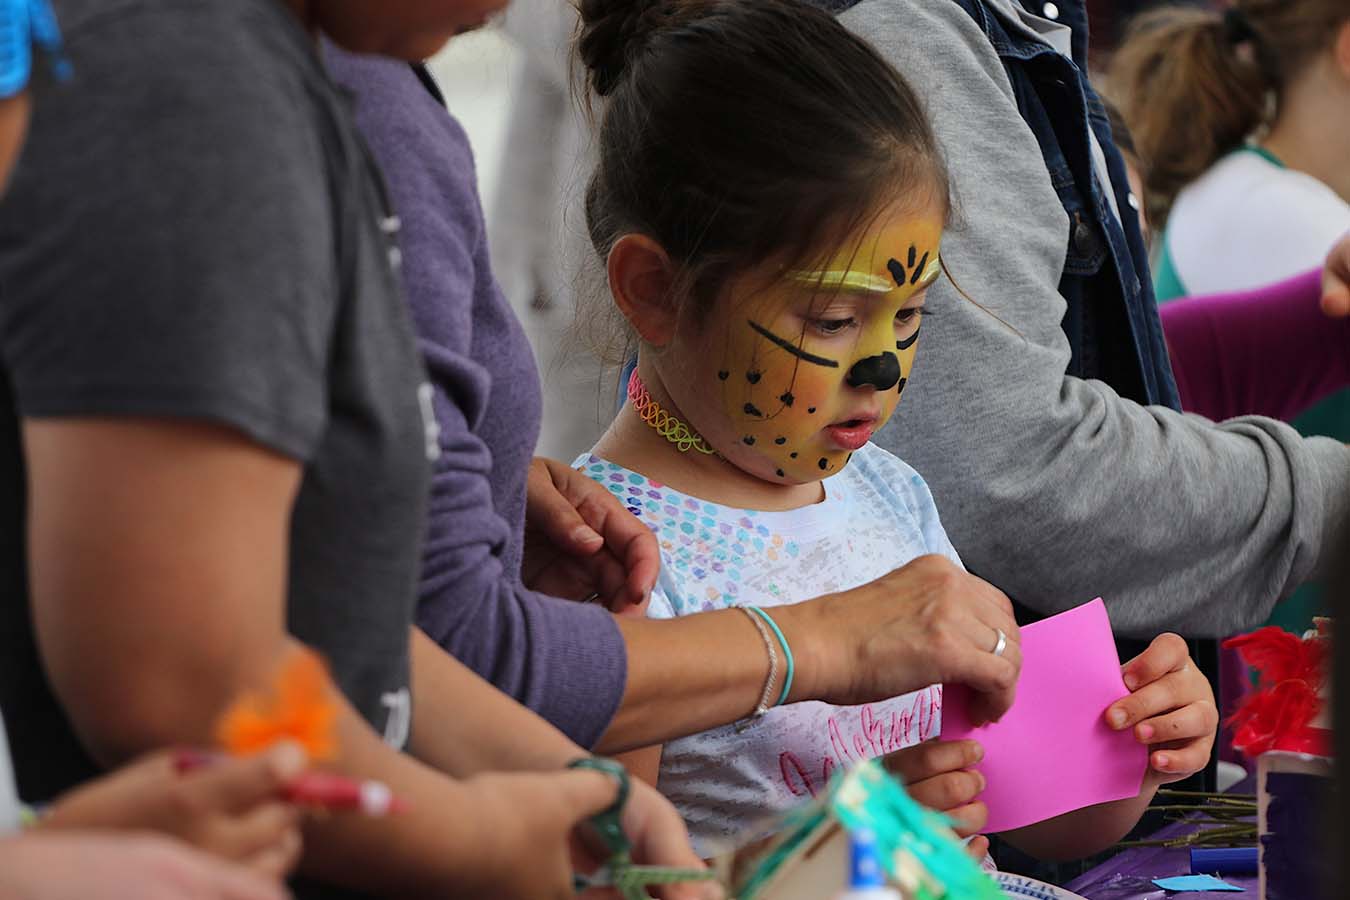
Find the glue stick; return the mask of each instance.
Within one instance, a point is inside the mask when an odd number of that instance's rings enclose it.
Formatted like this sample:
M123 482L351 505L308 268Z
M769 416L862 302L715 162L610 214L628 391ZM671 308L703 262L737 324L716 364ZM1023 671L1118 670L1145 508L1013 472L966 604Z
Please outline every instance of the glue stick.
M881 864L879 851L874 833L869 829L859 829L850 833L850 883L847 889L836 896L836 900L903 900L900 892L886 885L886 874Z

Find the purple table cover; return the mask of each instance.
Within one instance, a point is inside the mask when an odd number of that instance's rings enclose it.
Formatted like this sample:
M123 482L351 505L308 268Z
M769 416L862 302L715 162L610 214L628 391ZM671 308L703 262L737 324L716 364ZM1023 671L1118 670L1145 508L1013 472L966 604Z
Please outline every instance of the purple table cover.
M1258 879L1256 875L1219 875L1223 881L1246 889L1247 894L1209 891L1176 893L1166 891L1152 884L1152 879L1190 874L1189 848L1137 847L1128 849L1065 885L1065 889L1091 900L1163 900L1168 897L1177 900L1241 900L1244 896L1257 897ZM1181 820L1162 829L1152 837L1159 838L1175 837L1196 830L1196 823Z

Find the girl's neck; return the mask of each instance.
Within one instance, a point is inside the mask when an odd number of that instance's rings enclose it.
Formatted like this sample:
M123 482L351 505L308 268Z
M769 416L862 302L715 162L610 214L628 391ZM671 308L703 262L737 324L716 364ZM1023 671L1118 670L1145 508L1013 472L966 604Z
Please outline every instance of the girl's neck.
M643 420L630 402L626 404L593 450L596 455L664 484L682 493L728 507L768 511L794 509L820 502L824 497L824 489L819 482L797 485L783 485L763 480L744 471L717 455L704 454L693 449L682 451ZM643 379L648 391L656 402L671 415L688 424L657 379Z
M1278 118L1262 144L1291 169L1311 176L1332 188L1343 200L1350 204L1350 84L1337 71L1329 59L1319 59L1287 87Z

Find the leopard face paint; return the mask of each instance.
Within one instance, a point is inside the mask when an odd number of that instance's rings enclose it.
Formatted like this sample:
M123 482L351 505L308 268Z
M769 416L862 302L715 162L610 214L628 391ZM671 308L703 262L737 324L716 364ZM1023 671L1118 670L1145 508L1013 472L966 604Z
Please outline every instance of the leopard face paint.
M923 291L940 275L939 244L944 218L937 209L916 215L912 209L894 211L878 218L859 238L848 242L819 271L788 271L769 289L727 303L730 321L716 324L725 338L719 352L713 347L716 380L711 383L718 396L724 419L715 431L738 445L721 451L742 468L766 479L795 483L815 481L836 473L890 418L903 391L917 351Z

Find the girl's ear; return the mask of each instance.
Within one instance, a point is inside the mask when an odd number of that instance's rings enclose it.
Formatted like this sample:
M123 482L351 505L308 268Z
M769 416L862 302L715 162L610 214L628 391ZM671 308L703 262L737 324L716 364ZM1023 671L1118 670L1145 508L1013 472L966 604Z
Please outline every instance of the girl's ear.
M673 338L678 318L670 297L674 278L674 267L664 249L649 237L639 234L627 234L619 238L609 252L607 263L608 279L612 296L617 306L645 343L657 347L667 345Z
M1350 21L1346 21L1339 27L1333 43L1332 49L1336 67L1344 78L1350 79Z

